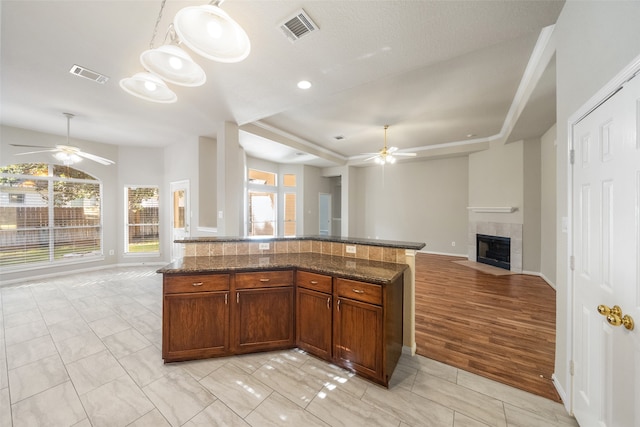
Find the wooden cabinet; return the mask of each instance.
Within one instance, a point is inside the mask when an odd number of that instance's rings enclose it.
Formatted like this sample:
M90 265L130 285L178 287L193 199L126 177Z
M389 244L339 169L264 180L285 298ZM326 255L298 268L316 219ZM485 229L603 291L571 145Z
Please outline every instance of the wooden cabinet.
M396 283L385 286L339 278L335 279L333 331L333 341L334 361L339 365L352 370L363 376L386 386L401 354L402 348L402 311L403 285L401 276Z
M164 276L163 283L164 290L163 305L163 330L162 351L163 359L167 362L210 357L228 354L229 348L229 274L207 275Z
M298 347L314 355L326 360L332 360L332 277L303 271L296 271L296 278L297 293L296 298L296 342Z
M278 271L276 272L239 273L235 277L236 296L235 298L234 319L235 330L234 353L243 353L293 347L295 343L294 328L294 302L293 271Z
M352 280L299 270L295 271L295 288L293 270L242 272L223 274L165 274L163 284L163 359L167 362L298 347L316 356L351 370L386 387L401 354L402 340L403 276L398 277L395 282L382 285Z

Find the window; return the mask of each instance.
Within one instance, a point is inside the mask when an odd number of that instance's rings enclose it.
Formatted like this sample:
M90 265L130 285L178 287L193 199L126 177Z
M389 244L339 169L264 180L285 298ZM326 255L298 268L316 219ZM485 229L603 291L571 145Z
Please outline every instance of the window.
M96 178L79 170L67 166L38 163L27 163L0 167L0 267L30 268L34 266L73 261L102 255L101 184Z
M296 192L285 192L284 197L284 236L296 236ZM295 189L296 185L296 174L284 174L283 179L283 186L286 190Z
M276 222L277 218L277 188L276 184L277 176L275 173L249 169L248 174L249 189L248 190L248 211L249 215L248 236L277 236Z
M125 188L125 196L126 214L127 222L125 228L125 253L130 254L142 254L159 253L159 191L157 186L130 186Z

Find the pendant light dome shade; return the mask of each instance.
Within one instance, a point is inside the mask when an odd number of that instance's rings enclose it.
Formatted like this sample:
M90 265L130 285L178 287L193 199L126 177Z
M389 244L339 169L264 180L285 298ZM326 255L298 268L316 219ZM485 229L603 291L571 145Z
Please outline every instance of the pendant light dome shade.
M242 61L250 54L250 42L246 33L239 24L235 21L225 12L217 6L213 5L184 7L175 15L173 23L175 31L182 43L201 56L218 62L231 63Z
M121 88L130 94L139 98L149 101L161 103L172 103L177 101L177 95L167 87L166 83L156 75L146 72L139 72L128 78L122 79L120 83Z
M170 83L191 87L199 86L205 83L206 79L206 75L203 69L196 63L192 59L185 51L178 46L171 44L161 46L157 48L144 51L140 57L141 64L150 72Z

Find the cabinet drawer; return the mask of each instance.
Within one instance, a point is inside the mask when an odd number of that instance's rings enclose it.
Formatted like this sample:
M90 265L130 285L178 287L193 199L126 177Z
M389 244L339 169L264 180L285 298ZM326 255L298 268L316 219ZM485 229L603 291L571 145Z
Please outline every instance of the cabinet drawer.
M229 290L229 274L217 274L215 275L192 275L172 276L164 275L164 294L179 293L217 291Z
M293 271L272 271L243 273L236 273L235 280L236 289L261 288L270 287L289 286L293 284Z
M336 279L336 290L338 297L342 297L378 305L382 305L382 287L378 285L356 281L345 279Z
M296 271L296 284L297 286L322 292L327 293L332 293L332 277L315 273L308 272L302 271Z

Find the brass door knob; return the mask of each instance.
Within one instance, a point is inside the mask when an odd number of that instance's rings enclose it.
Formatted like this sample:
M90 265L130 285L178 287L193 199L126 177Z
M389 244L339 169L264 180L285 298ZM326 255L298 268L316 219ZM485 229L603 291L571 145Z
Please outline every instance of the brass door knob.
M606 316L607 322L613 326L618 326L623 325L626 329L630 331L634 329L634 322L632 317L628 315L623 315L620 307L616 305L611 308L605 305L599 305L597 308L599 314Z

